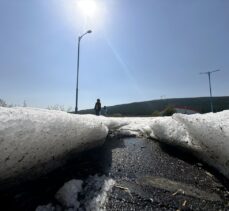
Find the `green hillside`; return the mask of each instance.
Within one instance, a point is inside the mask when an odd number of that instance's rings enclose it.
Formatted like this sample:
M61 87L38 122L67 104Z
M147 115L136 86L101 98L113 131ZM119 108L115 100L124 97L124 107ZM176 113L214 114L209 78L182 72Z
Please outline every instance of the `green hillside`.
M117 105L108 107L108 115L114 116L112 115L119 116L119 115L126 116L151 116L154 111L161 111L163 110L169 105L177 107L187 107L197 111L200 113L205 113L210 112L210 108L209 97L200 97L196 98L181 98L165 99L148 101L142 102L138 102L127 104ZM214 112L216 112L224 110L229 109L229 97L214 97L213 100ZM81 114L94 114L94 110L93 109L89 109L87 110L82 110L78 112Z

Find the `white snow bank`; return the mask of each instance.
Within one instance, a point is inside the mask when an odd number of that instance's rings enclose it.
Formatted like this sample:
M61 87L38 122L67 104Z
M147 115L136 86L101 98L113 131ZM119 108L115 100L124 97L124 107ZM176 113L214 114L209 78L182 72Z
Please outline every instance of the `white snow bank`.
M222 111L224 112L215 113L187 115L177 114L173 115L167 122L163 119L153 122L151 125L154 135L154 137L163 142L184 147L192 152L196 156L203 161L208 163L209 165L213 166L217 169L229 179L229 111Z
M200 158L204 161L211 165L215 167L229 179L229 111L223 111L225 112L214 113L216 114L211 113L203 115L198 114L189 116L185 115L174 115L174 119L184 124L191 138L190 141L197 150L193 152Z
M22 108L4 108L0 107L0 148L1 152L0 159L0 181L16 176L26 172L39 175L60 166L66 157L70 154L79 152L102 144L109 131L114 131L124 135L133 135L150 137L166 143L183 147L189 150L198 157L216 168L229 179L229 110L217 113L187 115L181 114L176 114L171 117L127 118L110 118L101 116L87 115L74 115L59 111L51 111L42 109Z
M108 127L103 123L102 118L97 118L92 115L79 115L67 114L66 112L45 110L46 109L22 108L6 108L0 107L0 178L1 182L8 179L16 177L19 180L18 176L26 173L30 176L40 175L61 165L65 158L70 154L75 154L84 150L103 144L103 143L108 133Z

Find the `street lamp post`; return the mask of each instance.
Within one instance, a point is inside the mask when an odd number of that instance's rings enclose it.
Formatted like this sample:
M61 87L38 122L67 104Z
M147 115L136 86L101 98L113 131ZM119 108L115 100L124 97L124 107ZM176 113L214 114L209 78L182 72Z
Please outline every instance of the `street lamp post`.
M75 113L79 112L78 111L78 90L79 74L79 68L80 52L80 42L83 37L84 36L89 33L93 33L91 32L93 31L89 30L87 32L82 35L78 37L78 50L77 65L77 72L76 87L76 100L75 109Z
M215 71L202 72L199 74L207 74L208 76L209 82L210 96L210 100L211 112L213 112L213 108L212 95L211 80L211 74L215 72L219 71L221 70L213 70Z

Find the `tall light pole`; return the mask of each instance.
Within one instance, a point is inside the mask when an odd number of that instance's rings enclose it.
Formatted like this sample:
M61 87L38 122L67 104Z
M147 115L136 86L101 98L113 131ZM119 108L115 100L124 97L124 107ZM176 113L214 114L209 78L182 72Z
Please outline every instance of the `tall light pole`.
M93 33L91 32L93 31L89 30L82 35L78 37L78 50L77 65L77 72L76 87L76 100L75 109L75 113L79 112L78 111L78 89L79 73L79 67L80 51L80 42L83 37L84 36L89 33Z
M210 96L210 100L211 112L213 112L213 108L212 95L211 80L211 75L212 73L220 71L221 70L213 70L215 71L202 72L199 74L207 74L208 76L209 82Z

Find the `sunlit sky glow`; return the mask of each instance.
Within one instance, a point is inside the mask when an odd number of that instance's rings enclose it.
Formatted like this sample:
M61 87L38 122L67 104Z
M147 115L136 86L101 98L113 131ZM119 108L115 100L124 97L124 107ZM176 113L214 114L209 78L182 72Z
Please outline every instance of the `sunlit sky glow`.
M80 0L79 2L78 0L78 5L80 10L82 10L82 11L85 16L94 17L96 14L97 8L96 4L94 0Z
M198 73L218 69L223 70L212 75L213 96L227 96L229 88L229 26L229 0L223 0L140 0L30 0L0 0L0 24L1 28L0 45L0 87L1 93L0 97L9 103L22 105L24 100L30 106L47 108L47 106L57 104L74 109L75 105L76 72L77 56L77 38L89 29L93 32L84 36L81 42L80 74L79 85L79 109L92 108L97 98L101 99L103 105L109 105L157 99L163 98L209 96L207 76Z

